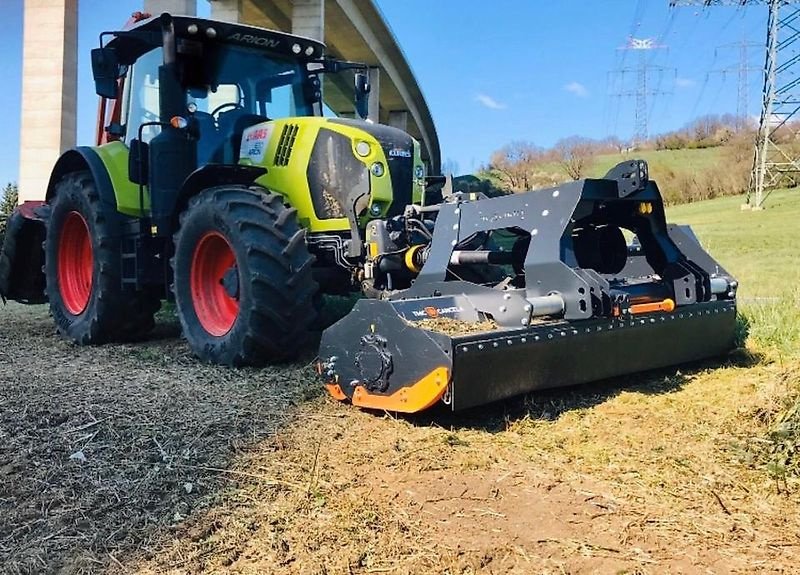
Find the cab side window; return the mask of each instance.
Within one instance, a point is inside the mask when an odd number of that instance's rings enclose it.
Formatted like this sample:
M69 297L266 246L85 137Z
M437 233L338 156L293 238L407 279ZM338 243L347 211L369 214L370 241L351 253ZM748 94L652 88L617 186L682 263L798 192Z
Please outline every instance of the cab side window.
M125 128L125 143L129 144L132 139L138 138L140 126L145 123L159 121L159 86L158 69L163 60L161 48L157 48L139 58L129 71L125 87L123 113L121 120ZM141 138L143 142L148 142L161 131L159 126L145 126L142 130Z

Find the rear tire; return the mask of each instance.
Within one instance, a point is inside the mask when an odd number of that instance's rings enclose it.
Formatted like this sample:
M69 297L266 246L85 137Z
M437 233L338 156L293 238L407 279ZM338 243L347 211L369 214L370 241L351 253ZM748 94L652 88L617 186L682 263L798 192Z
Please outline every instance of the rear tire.
M239 186L226 186L209 189L194 197L180 219L180 228L175 237L175 255L172 261L174 276L174 291L177 310L184 334L196 356L205 361L229 365L257 365L290 359L299 353L316 315L312 301L318 287L312 276L313 259L305 244L305 230L298 225L295 209L285 207L281 198L262 189Z
M56 185L56 194L51 203L51 211L45 243L45 263L46 291L57 329L63 335L81 345L138 339L154 327L154 315L160 306L160 297L148 293L123 291L121 283L120 218L118 213L101 202L91 175L87 172L76 172L64 176Z

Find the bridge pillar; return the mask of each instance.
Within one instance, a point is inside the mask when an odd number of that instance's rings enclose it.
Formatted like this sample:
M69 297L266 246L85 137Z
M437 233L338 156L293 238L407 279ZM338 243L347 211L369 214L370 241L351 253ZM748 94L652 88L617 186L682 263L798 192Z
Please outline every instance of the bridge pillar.
M144 0L144 4L143 11L149 13L154 16L158 16L162 13L166 12L177 15L183 15L196 16L196 0Z
M393 127L400 129L407 132L408 126L408 119L409 115L408 111L403 110L401 111L390 111L389 113L388 124Z
M294 0L292 3L292 33L298 35L305 36L317 40L324 41L325 22L325 0Z
M375 123L379 123L380 119L380 78L381 74L380 68L376 67L371 67L369 70L369 76L370 90L368 104L369 102L369 108L368 119Z
M77 78L77 30L78 0L26 0L24 6L23 66L22 72L19 201L44 200L50 173L57 159L62 152L76 145Z
M211 19L236 23L242 22L242 12L243 14L242 0L213 0L210 2L211 10Z

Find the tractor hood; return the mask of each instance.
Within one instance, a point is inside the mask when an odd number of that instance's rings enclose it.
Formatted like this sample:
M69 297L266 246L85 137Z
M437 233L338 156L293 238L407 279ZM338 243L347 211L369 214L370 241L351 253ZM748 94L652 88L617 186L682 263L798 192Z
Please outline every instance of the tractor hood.
M346 231L355 225L361 229L368 218L383 218L401 214L406 205L421 202L425 174L418 142L402 130L358 120L303 117L264 122L252 126L243 131L239 156L240 163L267 168L267 173L258 182L285 196L288 202L298 210L301 220L307 220L311 231Z

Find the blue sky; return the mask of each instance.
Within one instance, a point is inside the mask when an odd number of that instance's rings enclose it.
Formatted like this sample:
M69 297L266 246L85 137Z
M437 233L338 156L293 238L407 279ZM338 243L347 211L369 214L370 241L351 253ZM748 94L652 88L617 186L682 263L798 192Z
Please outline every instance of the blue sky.
M743 39L764 43L766 11L765 7L669 8L665 0L376 0L416 74L432 112L439 135L443 159L455 162L462 172L471 172L487 162L493 151L514 140L524 140L548 147L560 138L576 134L597 138L614 135L628 140L634 131L634 98L608 95L634 90L639 52L620 50L629 37L652 38L665 47L646 53L648 65L655 67L649 79L650 89L665 93L649 100L649 133L674 130L700 114L736 112L737 72L711 72L738 66L738 48L729 46ZM0 184L17 179L18 155L23 0L0 0L0 68L5 72L5 89L0 92L0 135ZM91 144L96 104L87 57L101 30L120 26L134 10L141 8L141 0L80 0L79 43L79 144ZM749 113L757 116L761 81L758 71L751 73L748 103ZM763 51L751 48L749 66L763 67ZM201 13L208 10L205 0L201 0ZM609 73L627 67L626 73Z

